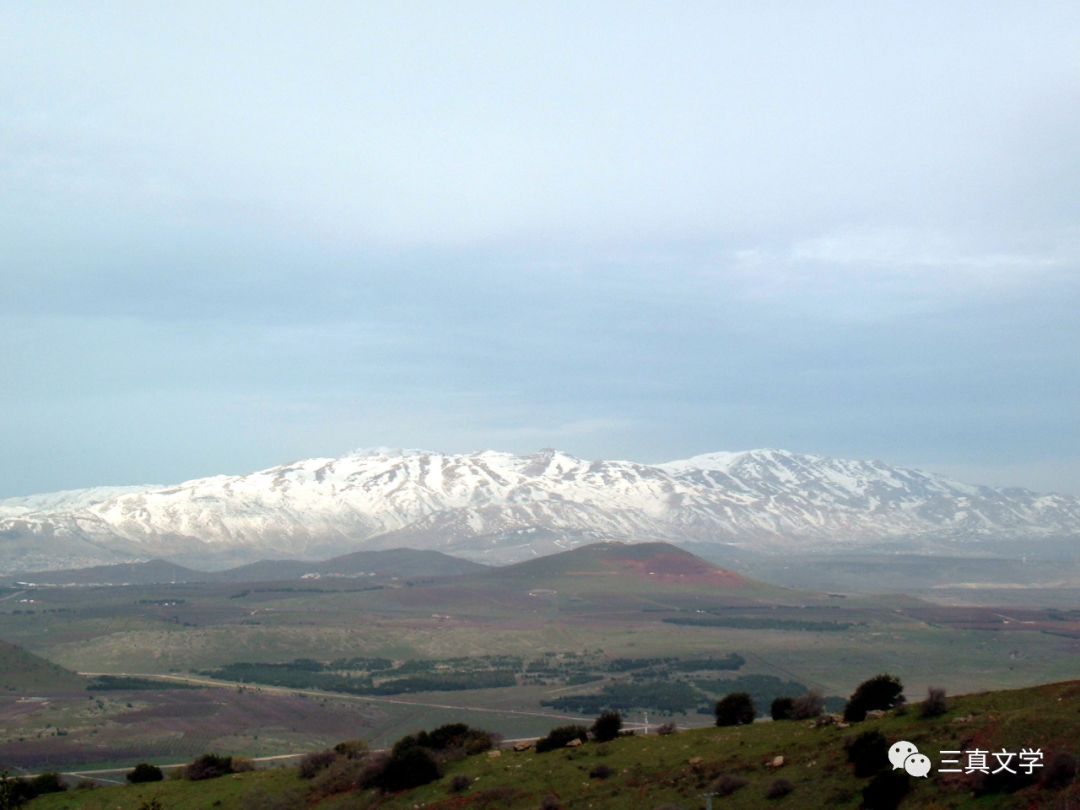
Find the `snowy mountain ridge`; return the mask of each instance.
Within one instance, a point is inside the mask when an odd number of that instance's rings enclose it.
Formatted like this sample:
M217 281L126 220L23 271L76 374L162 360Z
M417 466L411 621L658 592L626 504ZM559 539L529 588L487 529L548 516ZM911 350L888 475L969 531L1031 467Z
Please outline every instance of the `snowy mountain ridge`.
M333 458L312 458L239 476L214 476L165 487L99 488L0 501L0 570L66 567L160 556L188 560L223 554L232 561L268 557L325 557L366 548L425 547L489 562L507 562L603 539L735 544L765 551L866 546L912 538L969 543L989 538L1028 538L1080 535L1080 498L964 484L936 475L877 462L845 460L773 450L713 453L656 465L622 461L587 461L553 449L522 456L492 450L458 455L376 448Z

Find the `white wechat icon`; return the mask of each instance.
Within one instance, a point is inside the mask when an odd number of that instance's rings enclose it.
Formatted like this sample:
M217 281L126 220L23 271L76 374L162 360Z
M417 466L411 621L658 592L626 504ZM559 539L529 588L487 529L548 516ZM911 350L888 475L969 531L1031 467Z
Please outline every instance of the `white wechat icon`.
M928 757L920 753L915 745L907 741L898 741L891 746L888 753L889 760L894 770L903 769L910 775L916 777L926 777L930 771L931 763Z
M891 746L888 753L889 760L892 765L894 770L904 768L904 762L907 757L912 754L918 753L917 747L913 744L907 741L898 741Z
M914 753L905 758L904 764L904 768L908 774L914 777L926 777L930 771L931 765L929 757L920 753Z

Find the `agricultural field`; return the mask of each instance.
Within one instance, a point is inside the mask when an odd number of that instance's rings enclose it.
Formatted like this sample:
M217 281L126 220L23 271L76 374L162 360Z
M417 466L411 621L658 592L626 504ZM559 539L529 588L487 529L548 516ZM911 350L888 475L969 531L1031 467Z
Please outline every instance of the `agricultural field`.
M886 671L900 675L914 695L936 685L955 693L1027 686L1073 678L1080 645L1080 616L1076 611L943 605L895 595L823 594L776 587L743 578L667 545L588 547L514 566L455 577L388 580L360 587L346 580L27 588L18 605L0 603L0 637L68 671L66 691L20 691L0 707L13 720L0 751L0 762L84 764L121 761L137 749L165 762L210 749L252 756L298 753L339 737L360 736L380 746L417 727L460 720L515 738L538 734L555 722L590 718L606 707L620 710L635 723L666 716L684 726L706 725L710 703L728 691L749 690L763 703L783 692L818 691L835 702L847 696L865 674ZM101 677L124 678L103 689Z

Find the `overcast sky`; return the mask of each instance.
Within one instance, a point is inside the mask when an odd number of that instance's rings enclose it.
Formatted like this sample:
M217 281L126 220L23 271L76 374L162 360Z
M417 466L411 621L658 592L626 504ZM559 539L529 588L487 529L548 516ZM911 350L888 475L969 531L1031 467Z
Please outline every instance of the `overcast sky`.
M0 11L0 497L99 484L168 482L378 445L444 450L560 448L583 457L661 461L714 450L771 447L919 466L972 481L1080 493L1080 3L1055 3L461 3L10 2Z

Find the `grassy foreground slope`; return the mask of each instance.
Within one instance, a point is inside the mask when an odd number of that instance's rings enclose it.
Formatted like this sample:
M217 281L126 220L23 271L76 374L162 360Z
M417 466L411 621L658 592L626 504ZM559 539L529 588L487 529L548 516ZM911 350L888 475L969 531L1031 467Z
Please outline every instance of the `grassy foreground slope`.
M303 795L307 785L291 771L245 774L197 783L169 781L150 786L107 788L41 797L31 804L32 810L83 808L134 810L153 797L164 810L194 810L198 808L278 808L271 795L286 797L291 807L342 808L525 808L536 810L549 795L557 798L554 808L703 808L703 794L716 788L718 779L743 783L729 795L716 799L716 807L859 808L869 777L855 777L844 744L865 731L879 731L889 743L907 739L930 757L934 769L927 779L910 779L911 791L899 805L904 808L1080 807L1080 783L1073 778L1053 787L1040 784L1041 770L1030 784L980 785L978 776L938 774L942 750L1018 751L1022 748L1041 748L1047 763L1062 751L1076 756L1080 742L1080 681L952 698L947 713L932 719L923 719L917 707L841 728L834 725L819 727L808 721L764 722L742 727L697 729L666 736L635 736L546 753L502 751L449 763L439 781L391 796L355 791L328 796ZM794 789L780 799L766 799L770 787L781 778ZM469 783L462 792L452 792L453 780ZM782 766L770 767L776 757L784 757Z

